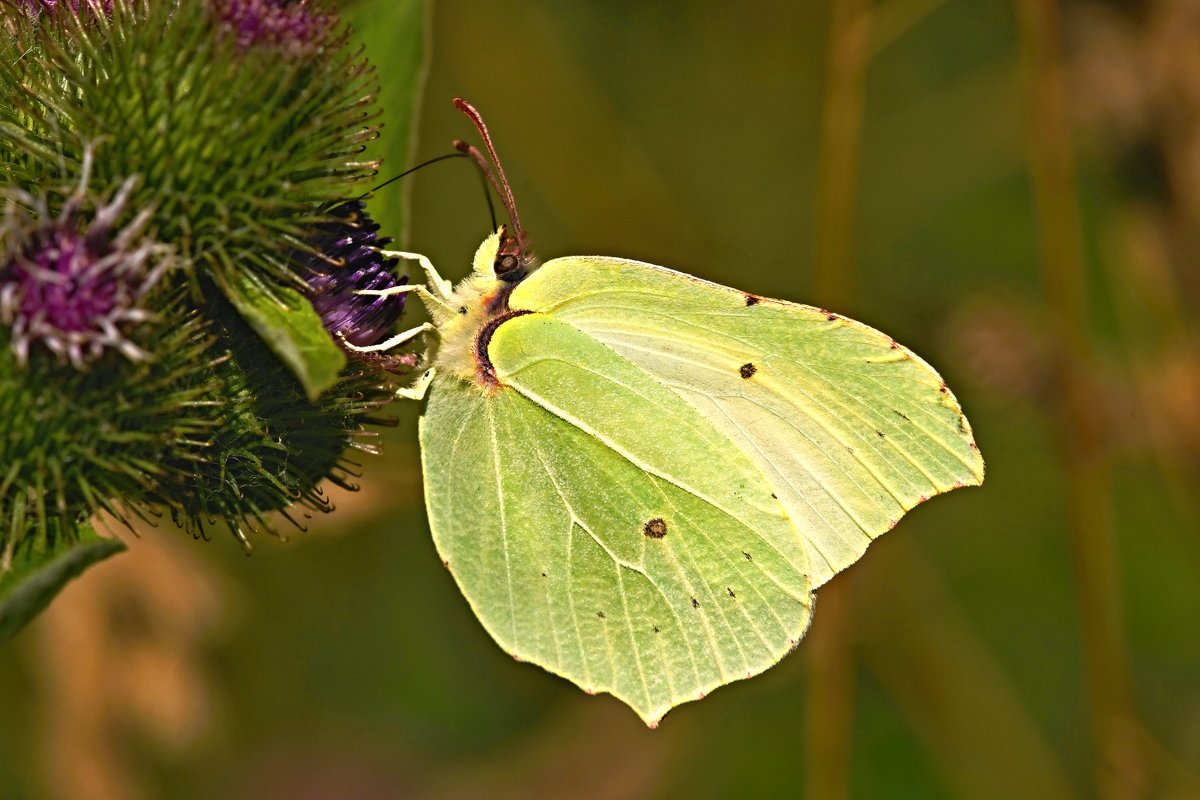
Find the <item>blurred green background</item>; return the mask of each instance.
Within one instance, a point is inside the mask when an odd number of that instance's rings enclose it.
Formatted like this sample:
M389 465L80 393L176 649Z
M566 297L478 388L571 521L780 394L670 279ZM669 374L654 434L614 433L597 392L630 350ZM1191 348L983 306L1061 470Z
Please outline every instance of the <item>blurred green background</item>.
M438 0L429 11L428 70L416 152L394 172L475 135L449 100L466 96L486 114L535 245L542 256L595 253L645 259L753 292L827 306L884 330L928 359L949 381L972 422L989 470L984 487L943 496L917 509L821 592L809 638L776 668L672 712L654 732L611 697L594 697L503 654L475 620L434 552L423 513L413 407L400 406L382 458L364 458L363 490L285 544L264 540L248 559L232 539L199 544L166 530L144 533L127 554L92 571L0 655L0 797L140 798L645 797L1200 797L1200 318L1200 15L1191 1L894 0L813 2L496 3ZM451 278L461 278L489 224L477 177L465 162L450 162L411 178L411 218L387 200L375 212ZM345 12L367 36L384 89L411 70L412 54L388 42L389 22L424 10L412 0L357 0ZM384 138L406 122L385 119Z

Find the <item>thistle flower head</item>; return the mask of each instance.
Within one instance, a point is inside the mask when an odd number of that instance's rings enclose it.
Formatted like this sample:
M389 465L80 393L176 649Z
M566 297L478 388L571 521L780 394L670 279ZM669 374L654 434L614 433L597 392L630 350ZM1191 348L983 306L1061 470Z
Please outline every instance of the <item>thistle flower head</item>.
M304 54L320 46L337 22L337 16L322 9L319 3L308 0L215 0L214 5L220 24L234 36L239 46L244 49L266 46L279 48L289 52Z
M337 205L330 213L337 220L319 225L311 244L319 255L302 255L301 260L308 273L309 296L326 327L335 339L362 347L377 343L396 325L404 306L404 295L392 296L362 295L361 290L385 290L407 283L407 276L397 279L393 272L398 259L385 257L381 249L391 242L390 238L377 236L380 226L370 218L360 201L354 200Z
M79 14L80 10L94 12L101 12L107 15L111 15L113 8L113 0L18 0L18 5L23 6L28 13L35 15L43 13L52 14L64 9L69 9L72 14Z
M171 264L167 247L140 237L151 215L147 209L119 231L114 230L136 181L129 178L106 205L88 208L85 179L77 192L68 198L57 218L50 215L46 196L33 197L21 191L8 191L0 233L0 323L11 328L11 347L19 364L27 364L32 349L39 344L80 370L100 357L108 349L116 349L132 360L146 359L149 355L126 337L127 330L151 317L140 301Z

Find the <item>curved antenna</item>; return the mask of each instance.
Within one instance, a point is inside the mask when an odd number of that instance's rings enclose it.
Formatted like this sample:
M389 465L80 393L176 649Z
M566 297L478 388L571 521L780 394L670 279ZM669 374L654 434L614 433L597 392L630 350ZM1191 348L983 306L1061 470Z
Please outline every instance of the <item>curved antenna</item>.
M463 98L454 98L454 105L471 120L479 132L494 165L495 173L490 170L481 153L472 146L457 141L454 146L461 152L471 157L480 165L501 198L512 224L514 236L519 240L523 238L523 232L521 227L514 197L486 125L477 109Z
M360 201L394 182L430 165L450 159L472 158L480 169L479 173L483 184L484 195L488 208L492 229L495 230L497 226L496 214L489 186L495 187L495 182L486 163L480 161L481 156L474 156L470 153L464 152L460 152L445 154L432 158L398 174L373 187L363 194L357 197L354 201ZM455 142L456 148L459 143Z
M489 206L491 202L491 193L488 188L495 192L498 197L504 200L504 193L492 170L487 158L475 147L461 140L453 140L452 145L459 151L459 155L472 159L483 179L485 192L489 196ZM496 227L493 217L493 231Z
M373 187L363 194L353 199L358 200L362 200L374 193L396 181L430 165L453 158L461 158L466 156L462 153L451 153L435 157L402 172Z

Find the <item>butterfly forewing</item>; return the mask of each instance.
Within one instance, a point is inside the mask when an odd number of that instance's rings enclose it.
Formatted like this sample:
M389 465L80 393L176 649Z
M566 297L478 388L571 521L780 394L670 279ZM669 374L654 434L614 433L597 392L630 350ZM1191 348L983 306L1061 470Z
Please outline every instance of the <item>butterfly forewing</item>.
M967 422L945 383L925 362L887 336L864 325L817 308L757 297L648 264L600 256L554 259L518 287L510 301L513 307L542 312L585 332L642 369L705 418L761 470L809 545L814 589L860 557L872 539L891 528L908 509L935 494L982 481L983 465Z
M761 470L696 409L621 355L571 326L538 314L510 319L498 327L488 349L500 386L484 390L451 377L436 380L420 427L425 471L428 509L437 547L481 621L507 651L563 676L592 692L612 692L652 724L674 705L701 697L716 686L756 674L777 662L802 637L810 616L809 569L804 545Z

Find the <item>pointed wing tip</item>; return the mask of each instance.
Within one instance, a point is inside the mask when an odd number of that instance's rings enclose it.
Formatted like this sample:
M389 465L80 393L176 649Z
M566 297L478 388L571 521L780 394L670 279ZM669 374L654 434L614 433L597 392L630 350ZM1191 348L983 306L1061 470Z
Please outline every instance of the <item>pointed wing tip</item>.
M695 696L673 699L669 703L648 707L642 706L623 697L613 692L606 692L633 710L649 730L657 730L667 714L681 705L698 700L702 700L707 696L707 692L701 692Z

